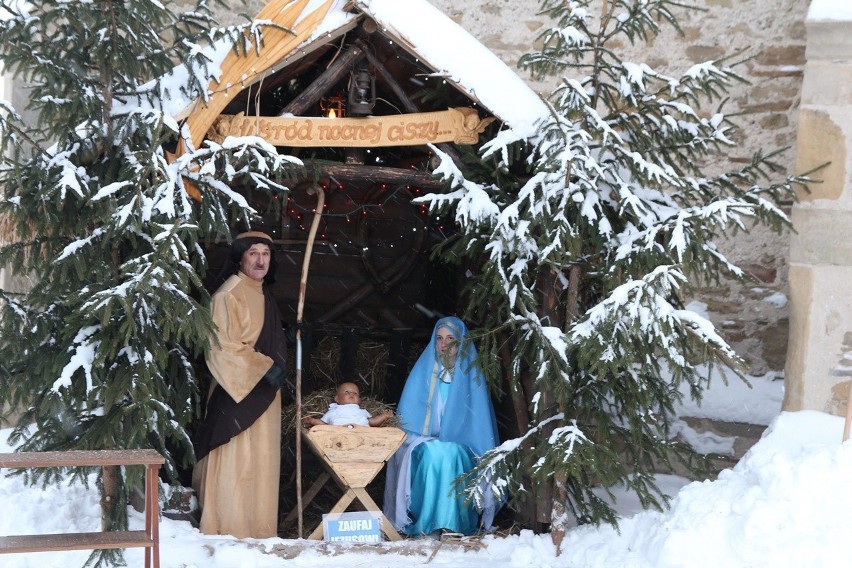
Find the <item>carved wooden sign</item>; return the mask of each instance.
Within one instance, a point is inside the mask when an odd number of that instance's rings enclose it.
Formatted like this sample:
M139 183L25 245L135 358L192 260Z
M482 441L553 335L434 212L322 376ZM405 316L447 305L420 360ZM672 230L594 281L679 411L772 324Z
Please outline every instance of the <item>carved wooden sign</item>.
M421 145L429 143L452 142L456 144L476 144L479 135L495 118L480 119L476 110L462 107L435 112L351 118L299 117L275 117L235 115L221 115L206 136L216 142L222 142L226 136L260 136L273 145L296 147L373 147Z

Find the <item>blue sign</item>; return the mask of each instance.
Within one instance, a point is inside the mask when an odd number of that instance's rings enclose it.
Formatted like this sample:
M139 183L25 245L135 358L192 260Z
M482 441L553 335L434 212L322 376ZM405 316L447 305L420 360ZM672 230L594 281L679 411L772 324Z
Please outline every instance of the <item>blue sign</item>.
M324 540L338 542L357 542L376 543L382 541L380 520L378 514L365 511L323 515Z

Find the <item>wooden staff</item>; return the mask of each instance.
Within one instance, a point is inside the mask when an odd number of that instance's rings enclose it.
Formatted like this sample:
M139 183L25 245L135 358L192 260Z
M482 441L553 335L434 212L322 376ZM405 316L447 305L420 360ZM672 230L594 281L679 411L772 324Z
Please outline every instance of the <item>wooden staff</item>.
M301 430L302 426L301 391L302 359L301 328L308 273L313 244L324 206L324 192L321 186L317 184L308 189L308 194L317 193L317 205L309 232L303 262L300 283L296 320L297 325L296 332L296 438L296 479L298 522L298 537L303 539L303 516L301 470Z

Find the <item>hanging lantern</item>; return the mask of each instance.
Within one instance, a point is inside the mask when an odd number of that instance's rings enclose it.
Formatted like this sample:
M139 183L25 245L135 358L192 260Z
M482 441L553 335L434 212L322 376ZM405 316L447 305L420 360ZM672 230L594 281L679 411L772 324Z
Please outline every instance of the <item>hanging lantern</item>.
M362 116L369 115L372 111L375 105L376 100L375 87L375 77L371 75L366 65L361 65L352 71L350 79L348 103L348 110L351 115Z

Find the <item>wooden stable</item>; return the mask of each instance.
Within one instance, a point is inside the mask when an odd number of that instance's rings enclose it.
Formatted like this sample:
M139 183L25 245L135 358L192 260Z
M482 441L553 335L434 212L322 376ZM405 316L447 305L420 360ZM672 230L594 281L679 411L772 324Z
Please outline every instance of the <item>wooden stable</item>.
M382 532L391 540L395 541L401 538L379 507L366 491L367 486L383 468L386 462L402 444L406 435L401 429L394 427L375 427L318 425L302 432L303 439L316 455L320 457L327 469L326 473L320 475L306 493L304 506L307 506L329 479L333 479L344 492L341 498L327 513L331 514L345 512L350 505L357 500L368 511L374 513L380 519ZM324 532L322 522L307 538L312 539L322 539ZM293 510L288 517L291 521L298 512Z
M272 234L280 266L274 291L286 321L294 321L299 287L299 271L314 216L321 217L313 249L304 308L304 323L313 329L337 335L350 328L374 337L427 333L438 315L458 312L457 297L463 267L442 265L430 259L432 247L455 237L455 226L411 200L427 193L448 191L448 184L431 174L437 163L431 144L463 167L463 153L474 154L481 137L500 125L472 94L443 78L406 38L373 19L367 2L271 0L255 18L276 23L280 28L265 27L264 49L229 53L221 64L222 77L209 85L210 98L185 111L184 137L175 150L176 156L202 145L205 139L220 141L227 135L253 135L263 137L282 153L300 158L305 165L303 177L287 180L289 194L285 203L249 187L237 188L262 215L251 227ZM211 272L215 274L227 247L212 244L209 251ZM317 199L310 189L320 183L326 199L321 211L316 211Z
M262 27L264 37L260 50L248 34L243 48L230 51L218 65L222 75L208 85L208 96L174 117L182 121L182 139L169 151L178 156L229 136L258 136L275 146L281 154L298 158L304 167L284 180L288 195L271 195L250 185L232 187L259 213L250 228L271 234L278 268L272 290L286 324L296 324L297 391L304 395L345 380L359 380L363 394L392 404L398 401L409 370L440 316L464 313L462 293L476 269L460 258L442 261L433 254L437 246L451 245L458 236L455 219L429 210L415 199L428 194L446 194L457 188L436 171L445 159L471 178L484 167L479 145L515 123L529 124L530 108L538 104L537 116L546 116L547 108L512 70L427 2L415 2L403 17L382 3L368 0L271 0L254 19L276 25ZM334 508L343 508L356 499L377 510L363 488L368 481L350 479L354 465L325 457L325 464L347 492ZM313 352L322 338L340 340L342 354L333 374L310 376ZM456 37L480 64L474 73L457 65L468 53L427 53L423 33L430 39ZM381 382L355 368L354 361L367 352L366 343L388 347ZM228 253L228 243L208 243L209 276L214 278ZM318 431L305 438L319 455L325 455ZM503 90L530 95L508 103ZM300 464L302 436L296 435L295 461ZM195 200L204 200L201 190L190 185L188 191ZM372 464L374 477L392 451ZM490 91L490 104L501 108L491 109L481 98ZM310 258L309 274L304 273L305 259ZM423 21L411 17L416 7ZM234 226L234 234L250 227Z

